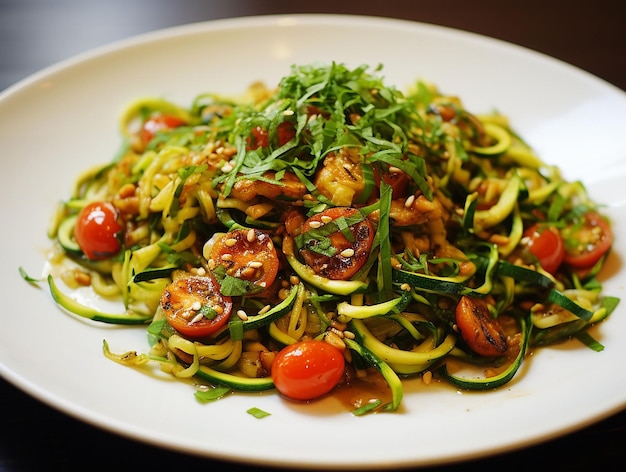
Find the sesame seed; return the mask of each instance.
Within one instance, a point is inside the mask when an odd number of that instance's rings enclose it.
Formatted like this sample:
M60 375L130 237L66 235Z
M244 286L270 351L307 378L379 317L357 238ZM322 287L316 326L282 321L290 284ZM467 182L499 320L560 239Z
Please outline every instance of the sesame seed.
M248 317L245 311L240 309L236 313L239 318L243 321L247 321L248 319Z
M254 229L250 229L247 233L247 240L248 242L252 242L255 241L256 237L256 233Z
M225 241L225 245L229 247L232 247L237 244L237 240L234 238L230 238Z
M309 224L310 227L316 229L321 227L322 226L322 222L320 221L311 221Z
M331 217L327 215L323 215L322 217L321 215L321 220L323 224L329 223L333 220L332 217Z
M415 200L415 196L414 195L410 195L406 200L404 206L407 208L411 207L413 204Z
M340 254L342 257L349 258L353 256L354 256L355 252L354 249L350 248L346 248L348 249L344 249Z

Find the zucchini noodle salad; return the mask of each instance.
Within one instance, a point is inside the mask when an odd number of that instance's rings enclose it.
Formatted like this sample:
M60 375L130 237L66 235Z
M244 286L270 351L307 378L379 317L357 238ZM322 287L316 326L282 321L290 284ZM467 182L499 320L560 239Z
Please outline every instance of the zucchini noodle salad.
M382 385L382 394L357 400L350 407L354 415L398 410L402 403L404 379L421 377L423 383L449 383L461 390L491 390L511 382L532 350L574 338L591 352L604 348L587 329L607 318L620 300L603 294L598 276L614 242L611 225L580 181L566 181L555 166L546 165L511 127L506 115L495 112L482 115L469 112L458 97L441 93L436 86L419 79L404 92L384 83L381 66L350 67L342 63L294 65L274 88L256 82L236 98L210 93L198 95L188 108L161 98L140 98L127 106L119 119L123 146L111 161L79 174L69 198L59 204L48 233L54 244L50 274L44 277L57 304L72 314L103 323L147 326L146 352L113 352L105 339L102 353L109 359L134 368L153 368L192 383L198 401L214 400L236 391L255 392L273 390L286 399L307 402L358 385ZM84 286L105 300L121 300L117 314L78 302L70 292Z

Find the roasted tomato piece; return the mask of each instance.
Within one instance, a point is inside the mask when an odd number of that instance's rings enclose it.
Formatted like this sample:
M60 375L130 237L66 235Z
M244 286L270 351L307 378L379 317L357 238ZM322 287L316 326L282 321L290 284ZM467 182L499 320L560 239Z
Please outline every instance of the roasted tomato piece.
M220 266L224 267L227 275L251 282L262 289L266 289L270 287L276 278L279 267L279 258L273 242L269 234L257 229L237 229L219 236L213 244L209 258L209 267L214 268Z
M247 148L251 150L259 148L266 148L273 142L269 134L268 130L260 126L256 126L251 130L251 134L247 139ZM287 120L279 124L276 129L276 142L279 147L282 146L291 140L296 134L296 130L293 124Z
M176 280L166 287L160 299L160 305L169 324L184 336L192 338L201 338L211 335L226 324L232 312L232 299L221 294L219 284L213 276L192 276Z
M504 355L508 348L508 341L497 319L494 318L489 311L487 303L482 299L467 296L463 296L458 303L456 309L456 324L460 332L463 339L471 350L480 355L490 357Z
M389 169L385 172L380 173L375 167L374 172L374 178L379 188L381 180L390 186L392 190L392 199L396 199L401 198L407 195L410 179L409 175L404 172L400 169L395 167L389 167Z
M300 235L297 239L300 254L305 262L309 266L318 274L329 279L338 280L345 280L351 278L366 262L370 254L374 237L374 230L369 220L362 215L357 209L348 207L332 207L312 216L305 221Z

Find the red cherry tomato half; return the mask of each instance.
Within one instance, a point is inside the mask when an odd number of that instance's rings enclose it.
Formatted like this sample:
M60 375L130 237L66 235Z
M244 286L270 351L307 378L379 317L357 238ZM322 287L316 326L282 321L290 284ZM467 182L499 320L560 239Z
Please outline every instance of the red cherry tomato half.
M553 275L557 272L563 260L565 253L563 239L558 229L550 226L535 224L526 230L524 234L527 248L537 259L543 269Z
M296 129L292 123L288 121L284 121L278 125L277 129L277 133L278 145L282 146L288 142L295 137L296 133Z
M192 338L201 338L211 335L226 324L232 312L232 298L220 294L219 285L213 275L208 276L193 276L176 280L166 287L160 299L160 305L169 324L182 335Z
M485 300L468 296L463 296L460 300L456 307L455 316L455 321L463 339L471 350L482 356L492 357L504 355L508 348L508 342L506 337L498 320L492 316Z
M600 260L611 248L613 241L613 232L606 219L593 210L585 214L581 223L573 225L563 230L563 233L566 244L564 262L570 266L579 269L590 268Z
M144 123L140 133L140 137L143 144L146 145L153 139L155 134L159 131L168 129L172 129L177 127L186 125L186 122L181 118L171 115L158 115L148 119L148 120Z
M259 126L255 126L251 131L251 136L247 138L247 149L251 150L259 148L267 148L269 140L268 133L266 129Z
M397 168L390 167L388 171L379 175L378 169L374 168L374 180L379 188L381 180L389 185L392 190L392 199L397 199L407 195L408 187L410 180L409 175Z
M370 254L374 238L374 230L369 220L365 218L348 226L347 230L351 235L350 240L346 237L341 229L327 226L330 222L336 224L336 220L358 216L359 212L356 208L342 207L332 207L312 216L304 222L302 233L306 243L299 251L305 262L319 275L334 280L346 280L353 276L366 262ZM332 228L333 232L325 233L325 228ZM307 240L309 230L311 235L319 234ZM321 246L329 245L322 251Z
M259 287L266 289L273 283L277 275L280 263L273 241L267 233L256 229L242 229L230 231L221 236L214 242L209 259L211 269L220 265L226 269L226 274L250 282Z
M276 356L272 364L271 373L275 387L283 396L296 400L311 400L319 397L331 391L340 381L344 375L345 361L341 351L327 342L314 340L296 342L283 348Z
M256 126L251 130L251 134L247 139L247 148L251 150L259 148L266 148L269 146L271 139L269 135L268 130L260 126ZM291 140L296 135L296 130L293 124L288 121L284 121L277 126L276 133L276 141L279 147L282 146Z
M115 208L112 204L105 202L94 202L85 206L79 213L74 231L74 236L79 246L87 258L91 260L100 260L109 258L117 254L121 248L119 237L122 228L117 220L117 212Z

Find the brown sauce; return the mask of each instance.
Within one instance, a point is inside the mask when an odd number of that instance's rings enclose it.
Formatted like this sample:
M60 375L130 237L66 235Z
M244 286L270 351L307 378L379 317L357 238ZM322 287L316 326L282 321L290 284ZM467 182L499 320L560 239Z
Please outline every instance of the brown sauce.
M332 391L331 395L335 398L350 411L360 408L376 401L380 400L382 405L390 402L392 398L391 391L381 374L376 369L370 369L367 376L362 378L353 374L347 376L346 380L341 383Z

